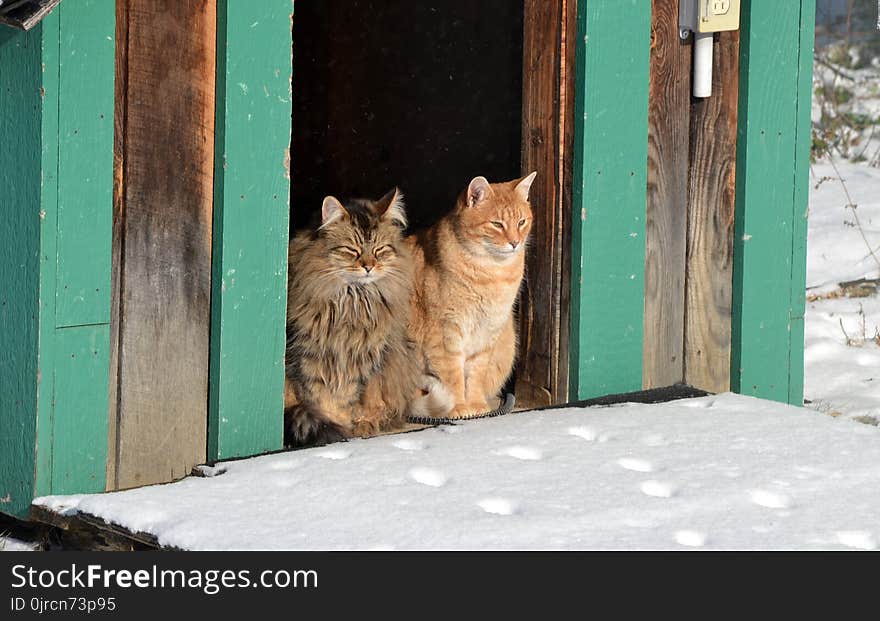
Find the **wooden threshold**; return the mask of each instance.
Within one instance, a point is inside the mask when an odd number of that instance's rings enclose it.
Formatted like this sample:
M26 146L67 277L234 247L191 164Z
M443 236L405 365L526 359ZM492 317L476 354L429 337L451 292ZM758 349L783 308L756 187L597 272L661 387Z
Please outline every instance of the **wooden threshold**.
M155 536L140 532L133 532L123 527L87 513L79 512L69 515L64 515L41 506L31 505L30 520L51 528L49 535L63 550L86 551L134 551L179 550L178 548L160 545Z

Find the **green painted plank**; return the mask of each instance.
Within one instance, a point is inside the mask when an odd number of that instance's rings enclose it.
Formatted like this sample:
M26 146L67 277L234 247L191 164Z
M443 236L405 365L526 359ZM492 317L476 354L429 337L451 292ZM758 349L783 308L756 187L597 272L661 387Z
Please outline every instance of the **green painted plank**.
M789 368L789 386L788 403L803 405L804 375L804 319L805 309L807 222L809 198L809 166L811 135L811 113L814 41L816 10L816 0L801 0L798 89L794 190L793 244L791 290L791 338Z
M810 29L814 0L782 0L773 3L744 1L741 39L733 282L731 386L734 391L780 401L801 403L803 342L803 290L805 282L806 151L809 147L809 77L804 74L811 48L805 28Z
M110 288L113 168L115 26L115 11L112 3L101 0L77 0L76 6L65 4L56 9L61 20L59 118L60 154L58 188L58 256L56 326L70 326L110 322Z
M92 190L100 185L106 195L107 255L76 265L73 279L98 277L104 269L109 283L109 231L112 185L113 35L114 5L91 0L58 8L27 34L0 26L0 188L0 218L5 224L0 230L0 313L3 329L0 349L0 489L0 512L25 516L32 497L57 492L56 483L64 482L63 491L94 491L104 488L101 471L88 471L81 459L83 438L92 452L106 451L106 433L109 368L106 359L98 366L62 360L55 354L60 339L56 331L56 288L59 266L72 251L58 247L59 230L99 243L93 233L94 221L74 226L78 210L95 210L98 193ZM77 116L100 118L99 108L105 112L106 128L100 133L102 148L83 149L80 145L89 142L87 124L69 123ZM95 351L108 351L109 326L94 327ZM64 192L69 218L59 218L59 184L67 183ZM59 140L60 116L68 116L69 140ZM90 176L99 161L110 162L100 175ZM62 421L56 421L56 411L73 413ZM102 318L99 313L84 318L91 323ZM109 78L94 76L95 71L109 71ZM106 295L105 325L109 317L109 299ZM56 393L56 380L66 390ZM90 402L89 414L80 408ZM76 16L68 20L65 11ZM95 32L97 23L105 27Z
M212 286L212 313L208 437L208 458L216 459L255 454L282 447L282 428L289 194L288 150L291 130L291 0L269 0L253 3L218 0L217 101Z
M0 346L0 512L21 515L26 512L34 492L38 378L39 280L41 173L41 138L43 101L39 94L42 83L42 25L27 33L0 26L0 189Z
M51 494L53 451L52 433L54 410L55 320L57 260L57 236L59 145L58 137L60 98L60 7L44 18L40 25L43 33L43 75L42 92L44 104L41 134L43 193L39 215L41 227L40 270L40 331L39 354L40 376L37 415L37 463L35 496Z
M55 406L53 432L53 446L52 493L61 494L102 492L106 486L107 439L108 429L109 351L109 324L91 326L83 326L57 329L55 341L56 355Z
M38 494L96 492L105 490L109 406L110 290L112 218L115 46L115 5L101 0L82 0L61 5L53 12L57 54L46 57L45 67L54 67L58 76L54 83L58 105L53 127L54 138L46 137L45 144L54 144L57 154L55 257L45 254L47 262L54 258L54 272L48 266L42 283L55 283L54 322L46 318L41 331L53 340L53 392L51 400L51 434L40 433L40 451L50 441L51 459L50 490L37 489ZM57 329L49 336L50 326L82 326ZM44 238L53 236L47 231Z
M574 400L641 389L643 334L648 118L651 0L585 0L578 3L578 33L575 42L577 48L572 217L572 309L570 395Z

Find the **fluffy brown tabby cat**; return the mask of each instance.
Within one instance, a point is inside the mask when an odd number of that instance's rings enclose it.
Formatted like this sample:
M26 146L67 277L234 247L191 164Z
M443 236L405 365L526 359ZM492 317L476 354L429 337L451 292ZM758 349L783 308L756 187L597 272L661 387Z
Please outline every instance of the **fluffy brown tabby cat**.
M376 202L356 198L343 204L332 196L323 200L320 227L295 237L289 246L285 418L285 441L287 445L322 444L358 435L366 435L403 423L420 375L415 368L413 346L406 333L412 282L410 250L402 239L406 223L401 194L395 189Z
M414 413L421 416L456 417L485 412L497 407L499 392L511 373L516 353L513 307L524 273L525 245L533 220L528 198L530 187L537 173L533 173L524 178L508 182L491 184L483 177L475 177L459 198L453 211L428 230L407 240L413 248L415 271L411 334L425 356L429 375L423 379L424 396L415 401Z

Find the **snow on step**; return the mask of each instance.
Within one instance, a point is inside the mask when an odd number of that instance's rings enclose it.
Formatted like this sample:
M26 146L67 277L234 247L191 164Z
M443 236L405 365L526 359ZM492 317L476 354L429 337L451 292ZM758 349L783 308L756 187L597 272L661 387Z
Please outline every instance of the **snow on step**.
M655 466L650 462L646 460L626 457L627 458L621 458L617 460L617 464L624 469L643 473L652 472L655 470Z
M424 450L427 445L422 439L407 437L406 437L393 441L392 445L399 449L407 451L417 451Z
M707 540L707 536L704 532L689 530L680 530L675 533L675 541L682 546L693 547L701 547L705 545Z
M353 451L347 448L341 447L343 448L335 448L323 449L315 453L316 456L326 459L337 460L341 460L349 458Z
M533 447L516 445L514 446L507 447L498 451L497 454L509 456L517 459L531 461L537 461L542 459L543 455L539 449Z
M517 506L515 502L502 498L489 498L481 500L476 504L487 513L502 515L513 515L517 510Z
M871 533L864 531L844 531L836 533L838 541L845 546L863 550L875 550L877 546Z
M752 490L749 494L752 501L757 505L768 508L784 509L790 507L792 503L791 499L787 495L765 490Z
M875 517L880 509L880 429L812 411L730 394L670 403L520 413L418 432L228 462L212 478L192 477L176 483L99 495L45 497L36 502L60 512L88 512L132 530L152 533L163 545L201 549L876 549L880 531Z
M589 427L585 426L579 427L572 427L567 430L568 433L574 436L579 437L587 441L594 441L598 439L599 434L593 429Z
M640 487L641 491L646 495L661 498L670 498L675 494L676 490L674 485L664 482L653 480L649 480L642 483Z
M33 541L24 541L13 538L0 533L0 553L5 552L12 552L35 551L39 544Z
M446 484L448 477L441 471L436 469L420 467L410 469L409 474L412 479L417 482L432 487L440 487Z

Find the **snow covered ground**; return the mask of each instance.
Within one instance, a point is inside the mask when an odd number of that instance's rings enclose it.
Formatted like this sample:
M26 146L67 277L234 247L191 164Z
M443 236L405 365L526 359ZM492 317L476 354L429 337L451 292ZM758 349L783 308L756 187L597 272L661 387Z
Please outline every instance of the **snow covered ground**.
M0 552L9 551L33 551L36 545L34 542L24 541L0 534Z
M224 464L224 472L211 478L191 478L172 484L101 495L43 498L37 502L60 511L83 511L156 536L163 545L199 549L876 549L880 536L876 518L880 510L880 429L841 418L741 396L727 394L650 406L636 405L523 413L418 432L268 456Z
M876 295L864 298L824 297L836 291L839 282L880 276L880 267L869 251L869 245L880 258L880 170L863 164L839 163L837 169L826 163L814 165L811 177L807 276L808 296L821 298L807 303L805 326L805 398L810 402L809 406L830 414L858 418L867 422L880 419L880 347L874 338L880 328L880 299ZM840 178L843 178L851 200L855 203L865 242L856 223Z

